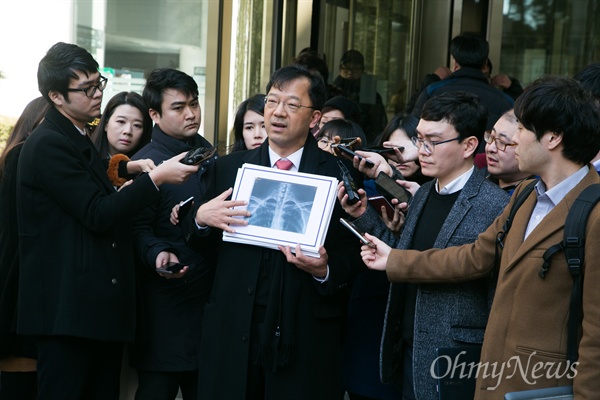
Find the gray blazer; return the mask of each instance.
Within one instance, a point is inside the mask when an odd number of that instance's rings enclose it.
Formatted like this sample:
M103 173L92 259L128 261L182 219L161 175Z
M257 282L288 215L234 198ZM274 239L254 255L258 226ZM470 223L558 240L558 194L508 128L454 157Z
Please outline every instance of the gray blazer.
M495 282L491 277L462 283L418 284L414 325L413 366L414 388L417 399L436 399L436 380L431 376L430 369L436 357L436 348L468 346L482 343L494 289ZM435 242L434 248L444 248L474 242L479 234L485 230L503 210L510 196L497 186L485 179L485 175L481 170L475 169L457 199L442 227ZM401 369L402 365L401 328L398 323L402 318L403 308L403 283L390 284L380 355L381 380L386 383L394 382L401 387L402 377ZM417 223L435 181L431 181L424 184L417 192L411 202L402 234L398 239L389 231L374 209L370 207L365 214L355 221L358 227L379 237L394 247L401 249L410 248Z

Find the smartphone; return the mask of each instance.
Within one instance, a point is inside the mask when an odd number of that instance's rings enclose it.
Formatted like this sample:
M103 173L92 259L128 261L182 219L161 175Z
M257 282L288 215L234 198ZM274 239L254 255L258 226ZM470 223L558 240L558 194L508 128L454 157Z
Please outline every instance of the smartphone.
M159 272L166 274L174 274L179 272L186 266L177 262L170 262L159 268L156 268L156 271Z
M192 195L191 197L184 201L180 203L179 211L178 212L178 217L180 223L187 215L191 210L194 203L193 199L195 198Z
M394 207L390 203L384 196L373 196L368 198L369 204L371 204L379 214L383 216L381 211L381 207L385 207L385 211L387 215L388 220L392 221L395 213Z
M362 244L372 247L377 247L372 242L367 239L366 238L362 232L351 222L343 218L340 218L340 222L356 236L358 237Z
M372 152L383 155L391 155L395 154L395 149L397 148L401 153L404 149L405 148L401 146L399 147L391 147L377 146L373 146L375 147L371 147L360 149L363 151L368 152Z
M364 157L360 155L359 155L352 150L346 146L342 145L337 145L339 146L332 146L333 149L336 154L343 156L352 161L355 156L359 158L361 161ZM374 163L368 160L366 160L365 168L370 168L374 167Z
M394 198L398 199L399 203L405 202L409 202L412 196L409 191L395 182L396 181L383 172L380 172L377 177L375 181L376 190L382 195L391 203Z

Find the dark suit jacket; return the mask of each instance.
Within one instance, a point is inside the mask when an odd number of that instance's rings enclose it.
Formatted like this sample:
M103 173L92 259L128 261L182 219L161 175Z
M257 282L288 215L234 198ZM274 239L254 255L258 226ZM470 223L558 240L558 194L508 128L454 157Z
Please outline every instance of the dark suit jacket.
M300 287L296 310L284 309L283 313L295 315L296 346L291 364L280 368L277 372L267 371L266 384L266 398L307 399L338 398L342 393L340 371L341 333L345 311L342 292L358 272L364 268L359 253L360 245L357 239L339 223L339 218L345 215L340 205L336 203L324 246L328 253L329 281L323 284L318 282L309 274L286 262L284 256L280 251L255 246L219 241L220 248L214 246L213 251L218 251L218 261L215 280L210 300L205 309L200 355L199 398L214 399L241 399L245 397L248 365L256 360L249 358L252 339L251 332L255 299L261 264L268 263L278 268L289 268ZM246 163L269 166L268 141L255 150L235 153L219 159L213 168L209 169L211 178L206 198L211 199L233 185L239 167ZM337 158L319 149L315 139L309 134L305 145L299 170L308 173L339 177ZM221 231L210 229L216 231L217 237L221 238Z
M436 399L436 382L430 374L430 368L436 356L435 348L467 346L482 343L493 292L495 285L488 276L481 279L460 283L450 283L422 284L418 286L414 320L413 358L412 363L415 395L417 399ZM444 248L474 242L480 233L484 231L502 211L509 200L509 195L497 186L486 179L483 171L476 169L463 188L445 221L434 243L434 248ZM397 351L397 344L401 333L398 324L401 320L404 306L402 284L392 284L390 289L385 317L381 351L381 372L384 383L396 381L401 377L399 369L402 365L402 353ZM435 181L429 181L420 188L411 202L401 237L395 244L397 248L404 249L411 247L415 230ZM373 220L371 211L356 221L360 228L367 229L367 220ZM379 228L366 230L379 236L383 231Z
M109 341L132 341L134 332L134 308L135 290L132 246L128 223L129 217L157 199L159 193L148 175L142 175L131 185L118 192L112 186L96 150L90 140L81 134L70 121L55 109L51 107L43 121L24 144L18 167L17 195L18 201L19 251L21 266L18 314L18 333L30 335L63 335Z

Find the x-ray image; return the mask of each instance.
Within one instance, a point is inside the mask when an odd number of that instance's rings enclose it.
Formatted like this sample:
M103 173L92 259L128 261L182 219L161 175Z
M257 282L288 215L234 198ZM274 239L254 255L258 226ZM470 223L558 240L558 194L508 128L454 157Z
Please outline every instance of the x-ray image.
M248 205L248 209L252 214L249 218L249 224L251 225L297 233L304 234L307 226L317 191L317 187L300 184L260 178L257 178L254 183Z

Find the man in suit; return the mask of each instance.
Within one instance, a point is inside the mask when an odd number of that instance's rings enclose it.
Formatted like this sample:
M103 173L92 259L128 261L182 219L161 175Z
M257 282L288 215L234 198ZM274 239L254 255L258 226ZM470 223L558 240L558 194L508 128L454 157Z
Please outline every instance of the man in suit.
M475 150L483 135L488 113L475 95L462 92L448 92L432 98L425 103L417 129L418 135L414 141L418 148L418 155L422 173L435 179L424 184L416 193L410 204L401 236L397 238L385 225L375 209L364 200L352 206L346 204L343 190L338 195L346 211L356 219L355 223L361 230L370 232L396 248L422 250L455 246L475 241L479 233L484 231L502 211L509 199L509 195L485 178L485 173L474 167L473 160ZM411 284L393 284L389 293L385 317L381 350L381 375L384 382L392 382L401 387L403 400L432 399L437 397L436 380L429 374L430 366L437 356L436 348L477 346L482 343L489 310L489 300L494 286L489 275L466 283Z
M180 183L199 168L183 165L176 156L148 173L141 174L134 182L117 192L109 180L104 166L85 129L86 123L99 116L103 91L107 80L99 74L97 63L87 51L73 44L58 43L51 47L39 64L38 83L41 93L51 106L43 120L24 144L18 166L17 189L20 271L17 333L36 337L38 353L38 399L118 399L120 367L123 343L132 341L134 334L135 289L132 246L129 225L129 218L159 198L158 186L164 183Z
M600 149L600 109L580 84L574 80L556 77L538 79L528 86L514 105L519 127L513 138L520 170L540 177L539 181L516 213L510 230L500 246L497 241L516 197L523 189L525 182L517 188L507 208L474 243L442 250L436 249L422 252L413 250L393 250L374 236L366 235L376 243L376 249L363 248L362 257L369 268L386 271L391 282L463 282L487 276L493 271L499 277L483 345L475 399L498 399L508 392L572 384L575 398L595 398L600 392L600 294L598 288L600 273L598 238L600 234L600 207L595 207L587 221L583 286L583 317L581 322L578 365L572 365L566 361L569 310L573 281L564 256L560 254L552 256L550 270L544 275L540 273L545 251L563 240L565 219L575 199L589 185L600 182L598 175L589 163ZM496 254L500 254L499 266L495 268Z
M217 269L211 298L205 307L200 355L199 398L214 399L254 399L275 398L298 399L333 399L342 397L340 365L345 289L361 268L358 240L338 222L345 215L339 204L335 205L324 246L319 249L319 258L307 257L297 245L294 255L288 246L275 250L251 245L222 242L222 230L233 232L236 225L246 223L233 216L250 216L247 211L230 209L245 202L228 200L239 167L246 163L278 168L279 159L287 159L291 171L339 177L340 173L336 157L320 150L310 130L318 123L326 92L323 79L301 65L290 65L275 71L268 85L265 103L265 124L269 139L254 150L233 153L218 160L208 171L209 184L205 198L210 200L201 205L194 216L198 234L212 234L215 241L203 240L208 252L217 252Z
M184 400L195 399L197 394L199 332L201 328L202 308L209 296L214 272L202 254L194 251L185 243L183 230L169 221L169 216L174 205L191 197L198 201L204 190L201 179L207 168L203 166L182 185L166 185L161 190L159 201L148 207L138 215L134 224L135 246L140 261L138 272L138 326L135 344L132 349L132 359L138 373L138 386L135 399L174 400L180 388ZM152 132L152 141L133 155L133 160L149 158L157 165L178 154L200 147L211 148L211 144L198 133L201 120L201 111L198 99L198 87L193 78L181 71L169 68L161 68L151 72L144 87L143 96L155 125ZM186 265L182 271L172 275L158 272L157 268L164 267L169 261ZM203 164L212 162L213 157Z

